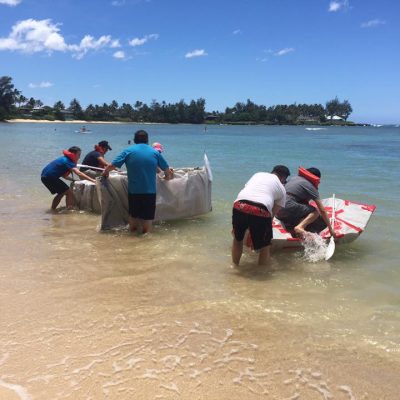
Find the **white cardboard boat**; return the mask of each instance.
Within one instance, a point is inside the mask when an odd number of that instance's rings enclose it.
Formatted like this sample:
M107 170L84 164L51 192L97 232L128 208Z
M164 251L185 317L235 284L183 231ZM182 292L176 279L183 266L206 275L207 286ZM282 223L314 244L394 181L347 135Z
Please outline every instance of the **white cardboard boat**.
M335 219L334 228L336 235L335 242L338 244L349 243L357 239L365 229L371 216L376 209L375 205L362 204L346 200L331 197L321 200L330 218L332 218L332 210L335 209ZM274 218L273 223L273 235L272 244L276 249L297 248L302 246L302 240L293 236L287 231L282 223L278 219ZM328 240L331 236L327 227L318 234Z
M204 167L174 169L174 179L167 181L162 178L163 173L159 174L156 179L157 189L156 212L155 221L162 221L186 218L204 214L210 212L212 208L211 201L212 174L206 154L204 158L205 163ZM100 230L117 229L128 225L128 182L126 174L111 173L107 179L100 177L96 179L96 184L85 180L81 181L75 181L72 186L77 206L81 210L101 214Z

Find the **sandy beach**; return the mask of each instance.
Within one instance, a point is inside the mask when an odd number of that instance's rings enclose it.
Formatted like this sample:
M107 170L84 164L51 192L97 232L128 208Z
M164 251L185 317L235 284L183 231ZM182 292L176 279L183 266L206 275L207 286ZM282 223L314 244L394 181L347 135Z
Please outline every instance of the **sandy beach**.
M382 130L378 137L373 128L332 128L311 132L301 127L210 127L206 135L201 126L181 125L157 125L149 129L152 139L163 143L167 159L175 166L201 166L205 147L213 170L213 211L202 216L157 224L153 235L133 238L126 230L99 233L99 215L78 211L53 214L48 212L52 197L40 181L40 173L44 165L59 155L65 146L76 143L89 152L96 140L106 138L113 146L111 158L125 147L133 129L127 124L99 125L89 135L80 135L72 125L26 124L1 124L1 131L4 168L0 170L0 308L0 400L66 399L89 400L167 399L262 400L397 400L400 357L398 289L398 190L396 168L398 161L398 131ZM232 268L230 262L232 200L251 173L289 152L293 172L301 154L310 154L312 164L323 165L323 194L334 192L345 198L379 206L365 232L349 246L338 247L331 261L310 262L300 251L274 254L271 266L262 270L254 266L255 254L246 251L240 268ZM379 162L394 166L384 178L370 183ZM247 148L253 157L243 158L243 148ZM41 144L33 148L24 144L37 142Z
M48 120L44 120L24 119L9 119L11 120L7 120L4 122L11 123L45 123L66 124L79 124L83 125L98 124L128 124L124 122L102 121L96 121L74 120L70 120L66 121L56 120L52 121Z

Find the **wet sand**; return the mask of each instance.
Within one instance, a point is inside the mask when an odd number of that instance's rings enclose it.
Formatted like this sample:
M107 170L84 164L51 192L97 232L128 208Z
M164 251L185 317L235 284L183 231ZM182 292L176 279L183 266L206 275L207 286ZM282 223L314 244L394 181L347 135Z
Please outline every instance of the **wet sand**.
M1 312L0 335L0 399L219 399L293 399L397 399L400 358L395 354L385 355L364 344L352 334L340 333L340 327L332 327L329 319L316 326L274 307L264 306L251 295L260 288L268 289L268 280L251 281L242 274L229 268L228 257L229 249L221 249L221 264L215 265L202 252L202 247L180 236L180 225L161 225L151 237L133 238L125 233L104 234L95 232L97 216L77 212L54 215L46 213L41 194L25 200L22 190L5 186L1 195L0 258L0 296ZM191 223L202 224L200 219Z

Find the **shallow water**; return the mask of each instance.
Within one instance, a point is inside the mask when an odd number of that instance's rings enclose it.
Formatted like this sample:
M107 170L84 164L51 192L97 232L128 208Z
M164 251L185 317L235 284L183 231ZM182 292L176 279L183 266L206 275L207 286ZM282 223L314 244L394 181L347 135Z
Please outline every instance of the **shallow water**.
M399 220L399 164L400 130L395 128L329 128L319 131L309 131L301 127L209 127L206 133L201 126L147 125L152 141L160 141L166 148L165 156L174 167L201 165L205 148L213 169L213 213L196 218L160 224L150 236L133 238L124 231L104 234L96 231L98 216L80 212L48 214L51 197L39 180L41 168L57 156L62 148L77 144L86 152L99 140L108 139L113 147L110 159L131 140L137 125L91 125L92 133L78 135L73 124L4 124L0 126L2 168L0 174L0 261L0 399L11 399L197 399L397 399L400 355L400 274L398 266ZM364 235L350 245L338 247L330 262L311 260L301 251L275 254L270 268L254 268L254 254L247 253L239 270L230 267L230 216L232 200L252 173L258 170L269 170L276 163L288 164L293 173L298 165L321 167L323 175L320 193L378 205Z

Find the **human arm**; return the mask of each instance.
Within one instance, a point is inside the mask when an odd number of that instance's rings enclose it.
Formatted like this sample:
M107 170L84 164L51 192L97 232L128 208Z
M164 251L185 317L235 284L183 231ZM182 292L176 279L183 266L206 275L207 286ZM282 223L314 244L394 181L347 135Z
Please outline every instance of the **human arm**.
M173 177L173 169L169 167L165 169L164 170L164 175L165 173L164 178L166 180L171 180Z
M278 214L279 210L284 207L285 207L286 201L286 191L282 185L281 188L281 193L278 199L275 200L273 205L272 212L272 217L273 217Z
M109 165L110 165L105 159L103 156L99 156L98 158L97 156L98 163L99 161L99 166L103 168L105 168Z
M316 199L314 200L316 204L320 214L323 220L326 224L329 230L330 234L334 237L335 237L335 232L332 226L328 215L320 199Z
M116 169L116 167L112 164L108 164L104 170L102 174L103 177L108 178L109 174L109 172Z
M277 214L282 207L280 205L275 202L273 207L272 210L272 219L276 214L277 216Z
M77 167L75 167L71 169L71 172L75 173L78 176L83 179L90 181L94 183L96 182L95 179L92 178L87 175L79 170Z

